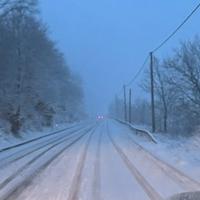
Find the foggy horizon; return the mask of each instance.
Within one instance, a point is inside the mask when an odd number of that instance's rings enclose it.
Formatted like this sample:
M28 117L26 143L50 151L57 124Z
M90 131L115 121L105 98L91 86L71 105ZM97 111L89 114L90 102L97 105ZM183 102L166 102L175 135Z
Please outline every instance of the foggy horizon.
M143 62L148 53L154 48L173 31L189 13L199 1L183 1L177 0L164 2L158 0L154 1L129 1L131 0L122 1L104 0L97 2L90 0L84 1L69 1L59 0L54 4L49 4L49 0L41 0L41 13L43 21L47 24L52 39L58 43L58 46L64 54L69 67L80 75L83 81L83 86L85 93L85 102L88 113L93 116L100 114L107 114L108 107L116 94L118 94L123 84L126 84L135 74ZM197 12L184 27L155 55L161 59L170 55L172 51L178 47L180 42L191 39L200 33L196 25L200 16ZM134 91L134 99L140 98L141 89L136 82L132 87Z

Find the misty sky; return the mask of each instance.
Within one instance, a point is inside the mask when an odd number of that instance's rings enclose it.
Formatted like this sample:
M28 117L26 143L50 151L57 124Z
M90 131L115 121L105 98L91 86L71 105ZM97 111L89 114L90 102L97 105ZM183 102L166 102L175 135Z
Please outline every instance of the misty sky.
M114 0L58 0L54 1L46 0L41 0L41 12L44 22L48 25L51 36L58 44L58 46L64 54L68 64L74 71L79 73L82 77L85 91L85 101L88 112L93 115L106 113L109 104L122 85L131 79L141 65L148 52L157 46L171 31L175 29L197 4L200 1L194 0ZM161 58L170 54L180 41L187 39L193 38L196 34L200 34L200 12L198 12L192 18L170 42L155 55ZM138 86L133 84L134 93L134 97L139 96L139 89L134 89Z

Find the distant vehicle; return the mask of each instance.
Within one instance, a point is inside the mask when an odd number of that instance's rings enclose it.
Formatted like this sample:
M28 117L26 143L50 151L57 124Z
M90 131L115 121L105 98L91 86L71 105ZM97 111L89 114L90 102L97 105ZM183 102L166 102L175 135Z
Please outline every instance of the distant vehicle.
M104 119L104 116L100 115L99 116L98 114L97 119L100 120Z

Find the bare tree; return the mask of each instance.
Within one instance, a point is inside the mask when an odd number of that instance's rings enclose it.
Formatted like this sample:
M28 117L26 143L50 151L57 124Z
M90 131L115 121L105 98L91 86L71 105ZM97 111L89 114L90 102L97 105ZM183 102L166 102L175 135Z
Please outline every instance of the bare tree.
M166 63L166 65L171 75L170 80L171 84L175 85L177 89L182 96L182 98L186 99L189 103L193 105L190 111L200 114L200 41L198 37L196 37L193 41L185 42L181 44L181 49L177 50L175 56Z
M174 85L169 84L169 76L168 72L164 66L165 66L165 62L160 64L158 60L155 59L155 63L154 67L155 69L154 74L155 72L155 91L157 103L157 109L160 109L159 113L160 112L161 113L163 121L163 131L166 132L167 132L168 128L168 121L169 113L172 109L177 97L177 91Z

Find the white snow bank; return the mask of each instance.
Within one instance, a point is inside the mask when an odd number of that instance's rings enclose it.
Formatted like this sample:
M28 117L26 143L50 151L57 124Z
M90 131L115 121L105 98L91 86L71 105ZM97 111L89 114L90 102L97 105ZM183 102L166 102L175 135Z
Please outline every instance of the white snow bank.
M196 180L200 182L200 134L196 133L194 136L188 137L181 136L180 134L175 135L177 134L159 133L155 133L154 135L156 138L156 144L145 140L140 137L141 136L132 134L132 130L128 131L127 129L127 133L129 133L136 143L137 143L157 157L162 160L168 163L186 174ZM119 121L117 121L121 123L123 122ZM147 135L147 132L146 134L143 135ZM136 128L138 127L133 127Z
M78 122L67 124L58 124L53 127L47 128L45 128L41 131L31 131L24 133L21 134L20 137L15 137L11 134L5 134L1 132L0 133L0 152L4 149L11 148L12 146L16 146L21 144L26 143L33 140L53 134L59 131L61 131L70 128L74 127L77 125L79 125L87 123L86 121L81 121L83 122Z
M149 138L147 139L149 139L153 142L157 144L157 141L150 131L146 129L139 126L136 126L128 122L126 122L116 119L117 121L128 126L135 131L136 131L136 134L138 132L143 134Z
M137 142L138 142L146 149L151 152L158 157L188 175L194 179L198 181L200 181L200 155L199 157L200 149L200 136L187 137L179 136L173 136L169 134L163 133L156 133L157 145L154 145L150 143L143 142L138 140Z

